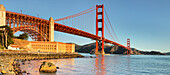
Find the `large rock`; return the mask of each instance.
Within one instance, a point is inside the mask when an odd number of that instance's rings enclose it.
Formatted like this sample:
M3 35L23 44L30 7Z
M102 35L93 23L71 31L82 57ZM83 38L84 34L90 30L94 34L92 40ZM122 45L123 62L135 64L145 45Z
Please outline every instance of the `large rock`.
M53 73L57 71L57 69L55 65L53 63L49 62L43 62L40 67L39 70L40 72Z
M6 74L8 72L4 71L1 71L2 74Z

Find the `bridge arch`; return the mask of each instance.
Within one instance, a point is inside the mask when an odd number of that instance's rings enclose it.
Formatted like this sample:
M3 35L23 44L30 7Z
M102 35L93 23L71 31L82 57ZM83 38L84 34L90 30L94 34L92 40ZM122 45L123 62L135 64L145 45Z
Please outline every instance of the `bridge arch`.
M49 39L50 37L49 33L51 32L49 30L50 26L50 21L43 19L32 16L22 14L8 11L6 11L6 25L8 25L13 31L13 33L15 33L19 31L22 31L28 33L31 38L36 41L50 41Z
M31 28L21 27L17 27L19 28L13 28L12 31L13 29L13 34L14 34L19 31L21 31L29 34L29 35L32 39L32 40L36 41L40 40L44 40L44 42L47 38L48 40L47 36L43 36L46 35L41 32L35 29ZM40 39L37 38L42 38Z

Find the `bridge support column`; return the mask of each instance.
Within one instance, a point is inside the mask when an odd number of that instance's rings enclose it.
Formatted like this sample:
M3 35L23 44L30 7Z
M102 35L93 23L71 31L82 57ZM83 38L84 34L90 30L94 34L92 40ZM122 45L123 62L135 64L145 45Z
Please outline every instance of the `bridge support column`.
M5 24L6 18L6 13L5 8L1 3L0 6L0 26L5 26L6 22Z
M52 42L54 41L54 21L52 17L50 17L49 22L50 20L49 31L49 41Z
M101 49L101 53L100 54L101 54L105 54L104 49L104 5L96 5L96 36L98 36L98 32L101 31L102 36L101 34L102 37L101 40L96 40L96 49L95 54L99 54L97 50ZM103 10L101 11L97 10L100 8ZM101 15L101 17L98 16Z

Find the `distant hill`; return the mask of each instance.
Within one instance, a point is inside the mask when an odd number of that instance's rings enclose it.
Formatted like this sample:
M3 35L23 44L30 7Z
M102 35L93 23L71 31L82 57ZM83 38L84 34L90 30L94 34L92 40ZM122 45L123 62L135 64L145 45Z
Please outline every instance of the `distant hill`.
M86 53L95 52L96 44L97 43L89 43L91 44L87 44L82 46L76 44L75 46L76 50L76 52ZM116 54L126 54L127 49L125 49L121 47L117 46L113 46L106 44L103 46L105 47L104 51L105 49L105 53ZM165 55L165 54L160 52L154 51L149 51L151 52L147 51L144 51L138 50L134 48L131 48L132 51L131 54L136 54L141 55L139 54L150 55Z
M170 52L165 53L168 55L170 55Z

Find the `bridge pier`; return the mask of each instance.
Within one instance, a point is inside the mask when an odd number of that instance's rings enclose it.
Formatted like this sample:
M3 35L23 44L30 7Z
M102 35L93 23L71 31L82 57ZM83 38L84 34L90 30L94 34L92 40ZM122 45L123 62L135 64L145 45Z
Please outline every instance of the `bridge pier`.
M49 41L52 42L54 41L54 21L52 17L50 17L49 22L50 20L49 31Z
M5 24L6 17L6 13L5 8L1 3L0 6L0 26L5 26L6 22Z

